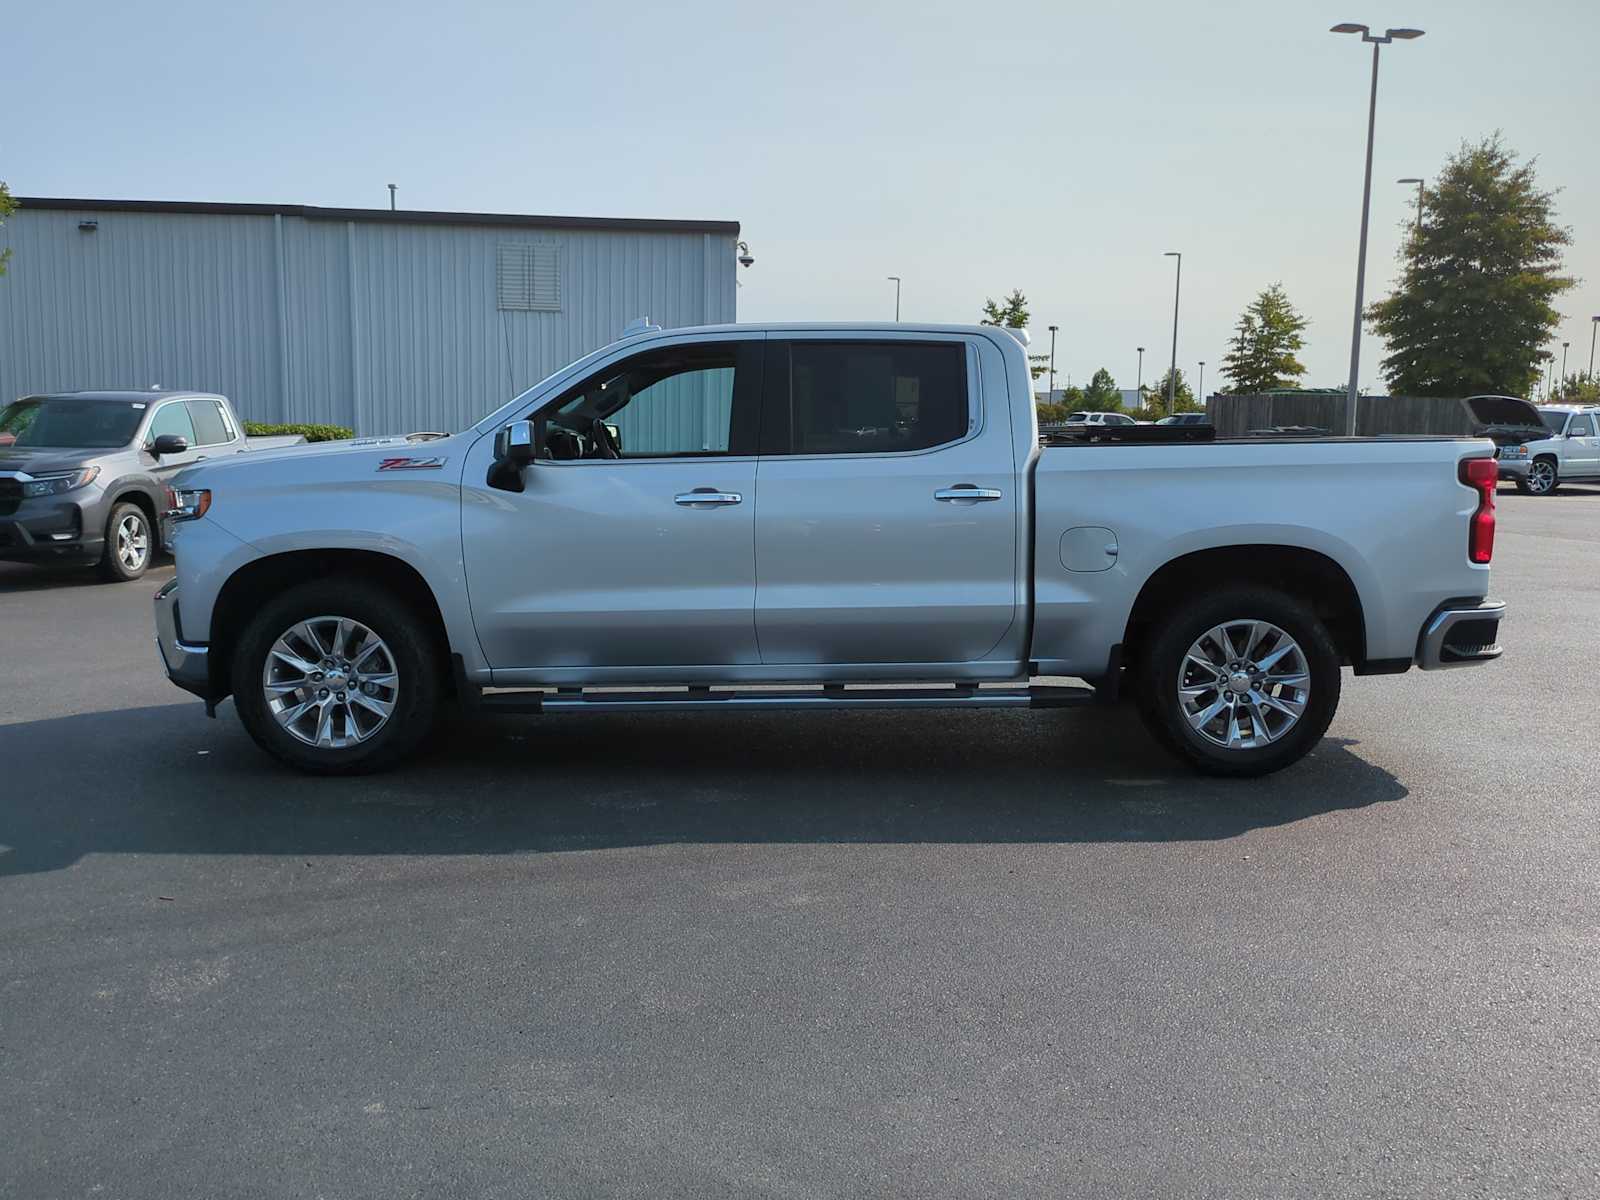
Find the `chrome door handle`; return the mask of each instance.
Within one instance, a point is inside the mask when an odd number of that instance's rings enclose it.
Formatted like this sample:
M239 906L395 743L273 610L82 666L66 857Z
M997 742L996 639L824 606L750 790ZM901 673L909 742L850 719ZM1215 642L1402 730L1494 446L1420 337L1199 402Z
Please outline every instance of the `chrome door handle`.
M934 494L936 501L957 502L997 501L1003 498L1002 490L990 488L980 488L970 485L965 485L937 490Z
M677 505L690 507L703 506L719 506L736 505L742 503L742 495L738 493L721 492L710 489L696 490L676 495L673 500Z

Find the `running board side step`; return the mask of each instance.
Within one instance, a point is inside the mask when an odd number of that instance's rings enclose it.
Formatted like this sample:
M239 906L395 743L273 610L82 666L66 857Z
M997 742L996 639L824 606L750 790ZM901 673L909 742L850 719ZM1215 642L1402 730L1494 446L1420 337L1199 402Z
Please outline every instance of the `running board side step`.
M1092 688L1065 686L987 687L962 686L914 688L845 687L834 685L811 689L780 690L691 688L632 691L593 689L520 690L482 693L471 706L481 711L504 713L599 712L652 710L661 711L836 709L968 708L1058 708L1092 703L1097 696Z

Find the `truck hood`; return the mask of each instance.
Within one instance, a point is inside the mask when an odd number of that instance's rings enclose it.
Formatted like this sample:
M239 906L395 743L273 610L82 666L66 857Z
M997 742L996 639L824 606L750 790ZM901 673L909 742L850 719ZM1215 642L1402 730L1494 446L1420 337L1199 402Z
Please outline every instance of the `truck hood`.
M435 477L455 462L477 435L468 436L396 435L302 444L271 449L250 450L197 464L179 472L173 483L180 486L210 486L213 479L225 487L225 480L244 472L266 473L285 484L315 480L375 478L381 470Z
M1474 396L1461 401L1469 411L1475 423L1481 427L1523 428L1537 431L1544 435L1548 433L1536 406L1524 399L1501 396Z
M1523 399L1501 396L1476 396L1461 401L1473 418L1475 435L1490 437L1498 446L1521 445L1549 438L1550 432L1543 422L1536 406Z
M113 455L124 453L122 449L93 448L89 449L51 448L47 447L19 449L13 446L0 446L0 472L20 471L35 475L70 470L89 465Z

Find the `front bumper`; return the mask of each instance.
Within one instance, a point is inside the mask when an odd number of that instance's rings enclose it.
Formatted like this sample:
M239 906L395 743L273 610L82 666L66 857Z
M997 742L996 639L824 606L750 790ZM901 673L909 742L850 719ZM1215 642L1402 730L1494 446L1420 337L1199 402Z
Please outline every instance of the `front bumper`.
M1497 458L1496 462L1498 473L1498 478L1503 481L1522 481L1526 480L1531 462L1530 458L1503 460Z
M1434 611L1419 635L1417 663L1424 670L1470 666L1497 659L1504 651L1498 643L1499 626L1506 618L1506 605L1501 600L1469 600L1447 601Z
M205 699L210 705L214 700L210 677L209 650L207 646L183 642L180 638L178 599L178 582L175 577L160 589L154 599L154 610L157 646L169 679L179 687Z
M104 541L103 493L94 488L82 496L77 491L58 497L7 500L0 514L0 560L34 562L99 559L103 551Z

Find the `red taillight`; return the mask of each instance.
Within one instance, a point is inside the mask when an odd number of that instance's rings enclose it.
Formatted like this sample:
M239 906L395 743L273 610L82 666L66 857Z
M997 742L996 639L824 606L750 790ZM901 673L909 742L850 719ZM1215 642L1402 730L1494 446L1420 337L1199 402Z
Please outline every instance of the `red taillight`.
M1470 518L1468 550L1470 562L1487 565L1492 560L1495 530L1495 500L1498 478L1498 466L1492 458L1476 458L1463 461L1460 466L1460 481L1479 493L1478 507Z

